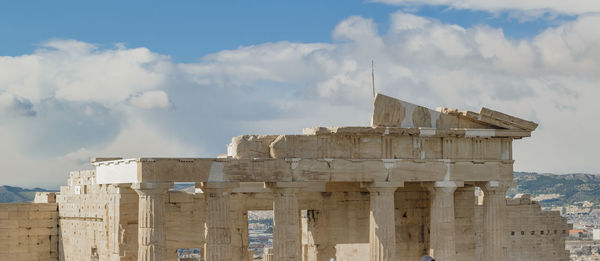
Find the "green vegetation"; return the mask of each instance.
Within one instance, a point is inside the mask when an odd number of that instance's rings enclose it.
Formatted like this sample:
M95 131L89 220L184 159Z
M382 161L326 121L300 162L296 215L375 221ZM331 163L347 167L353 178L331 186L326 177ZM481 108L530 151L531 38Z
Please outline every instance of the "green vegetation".
M17 187L7 186L0 186L0 203L23 202L28 202L33 200L36 192L47 192L48 190L43 189L39 188L29 189L25 189Z
M531 173L521 172L515 172L515 179L517 186L509 191L509 196L519 193L526 193L530 194L534 197L541 194L558 194L562 195L559 199L545 200L540 203L544 206L552 206L550 205L560 206L571 205L576 202L587 201L593 202L596 205L600 205L600 175L586 174L568 174L564 175Z

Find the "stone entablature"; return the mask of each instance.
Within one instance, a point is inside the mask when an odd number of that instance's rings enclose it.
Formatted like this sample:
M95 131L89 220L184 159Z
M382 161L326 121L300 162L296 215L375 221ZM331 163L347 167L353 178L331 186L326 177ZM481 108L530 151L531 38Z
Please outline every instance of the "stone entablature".
M417 129L411 134L412 130L401 129L401 132L379 133L355 131L304 135L290 135L268 136L246 135L233 138L229 148L228 156L235 159L252 158L301 158L310 159L329 158L352 159L416 159L420 160L431 159L476 160L512 160L512 140L523 136L509 136L509 133L499 133L495 130L468 130L446 131L442 134L433 130L426 135L422 134L425 130Z
M436 111L378 94L375 100L371 127L318 127L305 129L302 135L246 135L233 138L226 155L215 158L99 158L92 161L96 170L74 172L57 198L61 240L61 260L175 260L177 248L202 248L206 261L249 260L247 210L274 210L274 243L272 251L265 256L274 260L305 261L327 261L331 258L347 258L353 260L388 261L410 259L417 260L426 253L440 260L510 260L530 255L512 252L512 244L521 239L509 236L508 231L522 224L514 216L512 205L505 200L506 190L513 183L512 141L530 136L537 124L485 108L479 113L443 108ZM195 182L195 193L169 191L175 182ZM476 206L475 187L479 187L486 193L482 206ZM534 210L525 222L547 222ZM548 243L565 240L558 236L537 249L542 250L561 245ZM548 228L565 226L564 220L553 218ZM542 260L562 260L563 251ZM537 205L529 204L526 209L539 209Z
M324 182L361 182L384 181L421 181L426 182L452 180L468 182L483 181L512 181L513 161L488 161L482 162L469 160L459 161L441 159L429 160L381 159L301 159L297 158L285 159L208 159L157 158L141 158L95 163L99 177L97 181L102 184L112 184L114 179L119 180L124 183L155 182L271 182L281 181Z

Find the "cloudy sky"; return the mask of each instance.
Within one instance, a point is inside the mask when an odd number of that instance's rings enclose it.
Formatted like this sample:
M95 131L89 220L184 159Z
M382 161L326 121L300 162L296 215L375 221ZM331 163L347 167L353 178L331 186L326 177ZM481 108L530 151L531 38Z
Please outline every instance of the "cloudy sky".
M0 184L6 185L55 187L66 182L69 169L90 168L89 158L96 156L168 156L213 157L226 151L225 146L233 136L244 134L300 133L302 128L311 126L368 125L371 113L370 62L375 59L376 83L379 92L433 108L440 106L476 111L485 106L540 123L533 137L515 142L515 170L560 173L599 173L600 115L600 2L594 0L568 1L556 0L506 1L386 0L274 1L170 1L105 1L94 3L45 1L26 7L26 1L0 5Z

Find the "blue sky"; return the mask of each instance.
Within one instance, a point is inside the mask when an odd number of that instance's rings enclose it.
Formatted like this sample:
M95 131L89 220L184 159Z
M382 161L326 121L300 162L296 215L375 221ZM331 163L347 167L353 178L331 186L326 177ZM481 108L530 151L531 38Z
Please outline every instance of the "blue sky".
M575 19L573 15L557 15L553 18L536 19L524 21L507 13L494 13L476 10L460 10L444 6L403 7L359 0L301 1L288 1L266 0L260 1L112 1L93 2L87 1L36 2L33 8L31 1L19 1L4 5L0 10L0 31L3 35L1 55L18 55L30 53L39 47L40 43L56 38L63 39L73 39L101 45L111 45L122 43L129 47L146 47L156 52L169 55L176 61L188 62L217 51L268 42L286 41L297 42L331 42L331 31L337 23L347 17L357 15L372 18L383 33L389 25L389 15L397 10L406 10L421 16L438 19L443 23L456 24L467 28L483 24L502 29L507 37L515 39L529 38L550 26L558 26L560 21Z
M213 157L226 152L226 144L236 135L298 133L305 127L369 125L371 111L370 62L374 58L377 91L431 108L439 106L477 111L483 106L540 123L532 138L515 141L515 170L566 173L600 173L600 167L595 163L596 147L600 142L600 122L596 121L600 94L600 1L586 1L570 4L556 0L468 0L270 1L60 1L22 1L0 4L0 176L0 184L55 187L64 183L70 170L90 168L89 157L117 156L128 157Z

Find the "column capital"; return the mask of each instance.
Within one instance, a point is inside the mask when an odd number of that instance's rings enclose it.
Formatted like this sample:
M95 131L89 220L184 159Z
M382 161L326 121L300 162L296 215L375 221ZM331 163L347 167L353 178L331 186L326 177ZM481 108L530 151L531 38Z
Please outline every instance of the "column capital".
M514 185L514 182L500 181L488 181L486 182L476 182L475 185L481 188L484 192L489 191L500 191L504 192L507 191L510 186Z
M433 187L444 188L448 188L453 187L455 188L460 187L464 187L464 181L437 181L433 183Z
M435 181L437 182L433 182L423 183L423 187L425 187L428 191L433 192L446 192L448 193L453 192L459 187L464 187L464 182L462 181Z
M132 183L131 188L135 190L165 190L165 191L173 187L173 182L144 182L140 183Z

